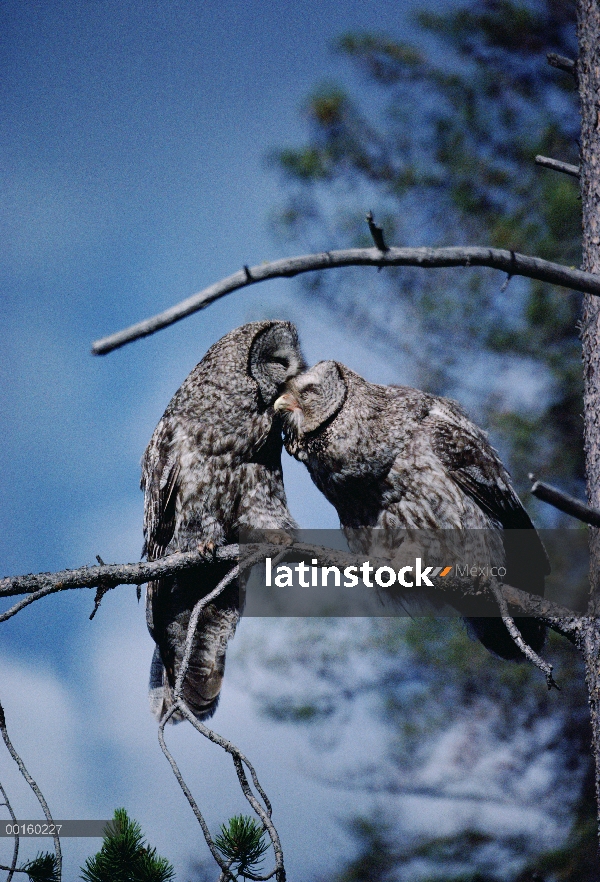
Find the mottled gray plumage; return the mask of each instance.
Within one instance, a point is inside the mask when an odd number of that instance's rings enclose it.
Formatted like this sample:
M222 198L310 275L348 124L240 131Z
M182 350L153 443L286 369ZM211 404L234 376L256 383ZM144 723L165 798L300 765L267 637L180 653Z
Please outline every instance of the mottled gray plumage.
M281 423L272 406L284 383L305 367L294 326L287 322L252 322L229 333L212 346L177 391L156 428L143 457L141 486L145 493L144 518L144 553L150 561L176 551L203 551L208 562L201 570L148 583L146 602L147 625L157 645L151 669L150 698L153 711L159 719L172 703L172 691L183 655L187 627L193 605L214 588L233 565L212 560L213 548L238 541L239 528L291 530L296 526L287 508L281 469ZM233 636L239 617L238 588L235 582L205 610L199 623L184 688L184 698L199 720L208 717L215 711L222 683L227 642Z
M549 568L545 550L511 483L510 477L483 431L473 424L456 402L408 387L374 385L337 362L325 361L291 380L274 408L283 412L286 450L306 465L314 482L335 507L345 532L356 540L361 528L381 528L380 536L389 536L392 546L395 532L410 529L489 529L501 536L510 585L541 595ZM520 658L520 653L499 618L467 617L470 628L487 648L505 658ZM532 618L516 620L525 640L537 651L544 644L545 628ZM526 550L515 544L516 536L526 537ZM529 532L510 535L511 528Z

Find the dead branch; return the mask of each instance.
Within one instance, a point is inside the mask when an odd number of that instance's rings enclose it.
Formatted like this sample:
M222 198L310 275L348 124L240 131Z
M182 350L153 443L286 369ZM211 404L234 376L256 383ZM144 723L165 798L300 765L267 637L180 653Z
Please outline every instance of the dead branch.
M48 823L54 825L54 822L45 799L39 787L28 772L22 760L12 744L7 731L4 709L0 702L0 732L10 755L18 766L19 770L34 793L39 802ZM61 878L62 866L62 856L59 836L54 834L53 838L59 879Z
M579 178L580 174L579 166L574 165L548 157L541 155L535 155L535 163L541 166L557 171L561 172L574 177Z
M600 295L600 275L585 272L541 259L502 249L478 247L414 248L389 248L385 251L375 248L339 250L288 258L243 269L203 290L161 313L93 343L91 352L96 355L106 354L132 341L154 333L204 308L217 299L246 286L278 277L292 277L303 273L349 266L417 266L423 268L487 266L514 275L518 275L596 295Z
M534 474L529 474L529 479L534 482L530 491L534 496L560 510L574 517L583 522L596 527L600 527L600 511L589 506L573 497L568 494L564 493L557 488L544 482L536 480Z
M110 589L122 584L132 584L141 585L148 581L209 564L204 556L196 552L179 552L151 562L145 562L84 567L52 573L49 572L10 577L0 578L0 598L26 594L30 595L0 616L0 622L5 621L29 604L42 597L59 591L85 587L100 587ZM240 550L236 544L217 549L215 560L236 560Z

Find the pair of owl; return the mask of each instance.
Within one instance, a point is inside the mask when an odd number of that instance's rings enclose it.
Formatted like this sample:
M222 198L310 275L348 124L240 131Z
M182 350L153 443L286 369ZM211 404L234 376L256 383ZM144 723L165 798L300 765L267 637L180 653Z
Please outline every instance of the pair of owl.
M545 551L499 457L484 434L455 402L407 387L374 385L336 361L323 361L307 371L294 325L284 321L251 322L229 333L211 347L171 400L143 456L141 486L144 491L144 553L150 561L176 551L203 551L208 559L204 567L148 583L146 603L147 625L156 644L150 675L150 704L159 720L173 703L173 689L183 657L188 624L195 602L212 591L232 565L213 558L215 547L237 542L240 528L291 531L297 526L287 507L281 469L281 445L306 465L314 482L336 509L343 529L356 536L362 527L380 528L384 533L403 528L529 530L526 585L510 544L505 542L506 564L511 584L541 596L548 567ZM216 710L224 674L226 648L239 620L237 585L230 585L200 616L182 696L198 720L210 717ZM465 617L470 631L493 653L509 660L521 655L500 618ZM526 642L537 652L545 641L544 625L532 619L516 620Z

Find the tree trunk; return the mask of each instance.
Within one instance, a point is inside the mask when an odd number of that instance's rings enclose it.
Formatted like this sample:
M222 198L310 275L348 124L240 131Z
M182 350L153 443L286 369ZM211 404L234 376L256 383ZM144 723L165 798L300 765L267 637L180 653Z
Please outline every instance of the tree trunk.
M577 67L578 71L581 117L581 148L580 169L583 234L583 269L600 275L600 6L597 0L577 0L579 58ZM587 493L590 505L600 509L600 298L584 295L582 334L584 382L584 437L586 460ZM583 620L580 647L584 655L593 735L593 748L596 773L595 777L599 827L600 831L600 617L600 529L590 527L590 619Z

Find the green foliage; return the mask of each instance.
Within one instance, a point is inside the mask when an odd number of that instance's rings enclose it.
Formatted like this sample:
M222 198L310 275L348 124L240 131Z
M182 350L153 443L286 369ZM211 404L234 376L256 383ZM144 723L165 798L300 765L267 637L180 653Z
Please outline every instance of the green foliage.
M576 57L574 4L560 0L473 0L457 9L440 12L422 11L414 18L418 30L412 43L377 32L342 35L335 49L363 74L362 87L353 94L336 83L317 87L304 108L309 134L305 145L278 153L273 158L284 178L290 199L278 218L280 231L318 248L369 244L363 214L371 207L380 223L387 214L394 223L383 225L390 244L483 244L522 251L571 265L580 264L581 223L577 180L535 166L534 155L540 153L578 164L578 112L573 78L547 65L546 52ZM465 372L466 357L476 351L544 371L549 387L533 414L516 409L501 396L482 391L480 404L519 481L533 468L576 493L582 492L583 458L581 411L582 383L577 325L581 295L536 282L513 281L505 293L496 274L483 271L423 272L407 269L385 272L368 283L377 290L365 301L363 271L347 271L341 283L329 276L305 291L324 301L347 326L367 336L392 359L409 352L418 375L410 380L435 392L461 396L459 375Z
M113 822L104 837L102 848L95 856L87 859L81 875L84 882L169 882L174 879L174 871L168 860L156 855L156 849L150 849L144 841L140 825L128 817L125 809L120 808L115 810Z
M58 868L55 855L51 853L40 853L32 860L23 865L20 869L28 875L30 882L60 882L58 872Z
M252 817L240 815L230 818L228 825L222 825L220 833L216 838L215 844L225 859L232 862L232 867L235 872L242 877L260 872L263 855L267 852L270 846L265 840L263 828Z

